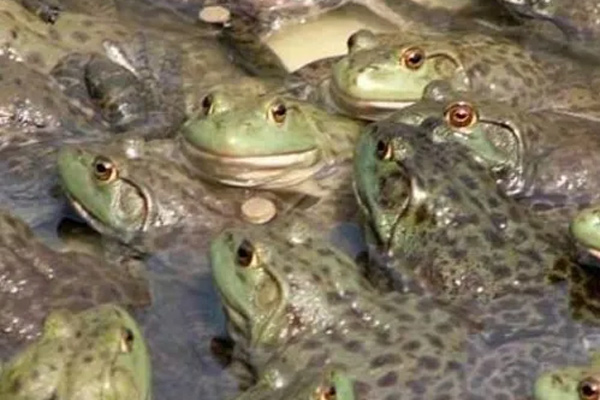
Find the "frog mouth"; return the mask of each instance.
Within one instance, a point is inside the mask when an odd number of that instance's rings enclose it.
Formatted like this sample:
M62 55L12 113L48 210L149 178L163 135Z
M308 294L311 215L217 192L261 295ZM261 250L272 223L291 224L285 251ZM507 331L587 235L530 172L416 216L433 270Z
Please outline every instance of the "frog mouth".
M362 99L351 95L341 88L336 79L331 79L324 91L329 98L329 102L336 108L338 112L345 114L352 117L358 117L362 119L374 121L382 118L393 112L407 107L415 103L419 99L409 100L392 100Z
M271 189L283 188L299 184L313 176L327 164L322 159L320 149L314 148L300 152L263 156L224 156L196 147L182 140L182 151L187 161L186 164L194 173L207 180L214 181L231 186L248 188Z

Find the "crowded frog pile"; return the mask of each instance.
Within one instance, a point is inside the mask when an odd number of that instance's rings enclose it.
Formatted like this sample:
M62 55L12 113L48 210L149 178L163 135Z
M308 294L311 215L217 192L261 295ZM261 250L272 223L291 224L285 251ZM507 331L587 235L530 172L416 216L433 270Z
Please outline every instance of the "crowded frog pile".
M594 1L434 0L109 0L3 0L0 4L0 400L600 400L600 162L600 48L595 47L600 9ZM293 71L267 43L270 36L350 6L383 19L386 30L359 29L347 35L345 53L312 60Z

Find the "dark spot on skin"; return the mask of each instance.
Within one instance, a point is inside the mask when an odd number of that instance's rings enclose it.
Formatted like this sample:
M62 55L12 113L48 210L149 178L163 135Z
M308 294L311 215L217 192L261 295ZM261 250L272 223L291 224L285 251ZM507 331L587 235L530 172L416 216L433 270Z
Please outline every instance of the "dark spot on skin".
M333 255L333 251L331 249L325 248L319 248L318 247L317 252L320 256L327 257L331 256Z
M82 333L79 329L75 334L76 339L77 338L81 338L82 337Z
M426 356L419 358L419 366L426 369L433 371L438 369L440 368L440 364L439 360L433 357Z
M356 380L354 383L354 391L357 395L358 398L366 398L366 397L369 393L371 389L370 385L364 382Z
M358 353L363 349L362 344L358 341L354 340L344 344L344 348L350 352L357 353Z
M13 382L11 384L9 390L12 394L18 394L22 386L20 378L15 378Z
M62 39L60 34L54 27L50 27L48 31L48 35L52 40L59 41Z
M371 360L370 364L371 368L378 368L385 365L394 364L398 364L400 361L400 359L396 354L390 353L386 354L379 355Z
M415 220L414 220L416 225L419 225L429 219L429 214L427 208L425 204L421 204L415 211Z
M91 363L94 359L93 356L89 355L88 355L83 358L83 362L87 364Z
M10 32L12 39L16 40L18 37L18 32L16 28L11 30L10 31Z
M23 83L21 79L19 78L15 78L13 81L16 86L22 86L22 82Z
M76 31L71 34L71 35L73 39L82 43L85 43L90 40L90 36L87 33L79 31Z
M312 340L308 340L303 343L302 348L308 350L312 350L320 348L322 345L320 341L314 340L310 339Z
M416 340L413 340L406 343L402 346L402 349L406 351L415 351L420 349L421 347L421 342L420 342Z

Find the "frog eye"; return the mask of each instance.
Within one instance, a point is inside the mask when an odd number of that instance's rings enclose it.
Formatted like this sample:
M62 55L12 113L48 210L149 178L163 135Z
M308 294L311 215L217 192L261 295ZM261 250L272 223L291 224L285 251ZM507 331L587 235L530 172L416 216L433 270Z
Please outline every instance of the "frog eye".
M122 353L130 353L133 349L134 339L134 335L133 333L130 329L126 328L122 330L121 335L120 349Z
M347 40L347 49L350 53L357 50L372 48L376 46L376 36L372 31L368 30L362 29L350 35Z
M420 68L423 64L425 60L425 54L423 50L417 47L412 47L407 49L402 53L401 60L403 65L410 69L416 70Z
M284 122L287 114L287 108L283 103L279 102L278 102L271 107L269 111L269 115L272 120L278 124L280 124Z
M105 157L99 156L94 160L93 165L93 172L96 179L103 182L109 182L114 180L117 176L117 169L113 162Z
M209 94L204 97L201 103L202 111L203 115L207 116L213 113L214 109L213 105L214 103L214 98L212 94Z
M600 396L600 382L593 378L589 377L581 381L578 386L578 394L580 400L598 400Z
M335 386L332 385L320 391L320 394L318 400L336 400L336 395L337 395Z
M451 106L447 107L444 113L444 117L447 123L451 126L455 128L462 128L469 127L476 123L478 119L477 113L473 106L467 103L463 102L460 102L449 105Z
M376 156L379 160L384 161L390 160L391 159L393 154L393 150L392 145L388 142L381 140L380 139L377 143L376 148Z
M236 261L239 266L245 268L255 265L256 261L256 254L254 246L248 241L244 240L239 246L236 252Z

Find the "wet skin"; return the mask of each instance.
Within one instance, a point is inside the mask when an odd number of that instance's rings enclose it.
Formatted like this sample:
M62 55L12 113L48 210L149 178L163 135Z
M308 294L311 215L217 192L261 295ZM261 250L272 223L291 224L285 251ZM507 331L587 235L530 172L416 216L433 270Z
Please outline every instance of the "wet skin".
M402 33L401 37L388 34L376 35L369 31L362 30L349 37L349 54L340 60L333 70L329 89L331 101L343 112L366 119L375 120L387 115L392 111L405 107L420 99L427 84L436 80L448 80L456 90L470 90L488 98L508 102L524 109L548 109L569 110L575 107L581 115L596 116L597 97L590 85L590 80L584 81L580 77L592 75L593 66L573 57L563 57L530 45L524 47L514 41L500 37L477 33L463 34L419 34L414 32ZM557 63L565 67L561 70L557 68Z
M297 384L297 374L313 368L317 374L327 365L342 369L353 384L356 399L396 397L409 398L435 397L441 392L450 399L491 395L514 399L531 390L532 378L539 372L541 359L551 364L565 362L564 348L569 343L578 343L586 329L573 323L562 285L533 293L515 293L492 300L485 306L470 306L468 311L445 307L423 293L382 293L365 281L361 269L344 254L329 244L321 236L297 219L289 219L271 225L226 229L213 240L210 253L213 276L228 317L228 329L237 346L237 355L250 365L259 380L278 387Z
M43 333L38 339L7 363L0 375L0 397L18 400L42 400L52 398L70 400L103 400L114 399L149 400L151 396L151 380L150 359L146 345L140 329L130 315L123 309L109 303L78 314L74 314L64 309L53 311L46 320Z
M548 371L541 375L535 382L534 395L535 400L589 400L597 398L600 392L600 375L599 367L600 359L597 353L592 353L588 363L580 365L572 365Z
M573 248L565 234L536 218L497 188L495 180L486 167L473 160L467 148L455 142L435 143L422 128L382 120L365 133L359 142L355 159L355 186L358 200L364 213L368 238L377 253L382 252L383 274L400 286L414 283L449 299L490 299L506 292L524 290L543 284L546 276L557 269L564 272L570 268Z
M330 114L309 103L286 96L267 94L258 98L252 98L247 101L236 101L232 95L221 90L208 94L203 103L203 117L187 122L182 130L182 152L197 173L204 178L231 186L301 191L308 186L308 193L315 192L313 186L318 186L322 171L348 160L352 157L355 142L361 130L362 124L346 118Z
M553 112L527 112L517 107L495 101L487 100L469 93L440 93L441 84L434 83L429 85L428 90L437 92L410 106L395 113L390 119L396 122L420 125L439 142L455 141L468 148L474 159L479 161L493 173L502 191L515 199L521 204L530 208L534 213L565 226L578 210L597 200L597 183L594 177L598 176L596 157L600 144L597 132L598 123Z
M59 252L48 247L37 238L25 223L4 211L0 216L0 251L2 255L0 264L6 285L11 289L0 292L1 315L0 324L4 333L0 338L2 352L15 349L15 345L34 339L39 333L42 321L53 308L60 307L76 311L102 304L112 302L128 306L145 306L150 304L150 295L145 278L141 275L141 271L128 270L126 266L111 265L97 258L76 252Z

